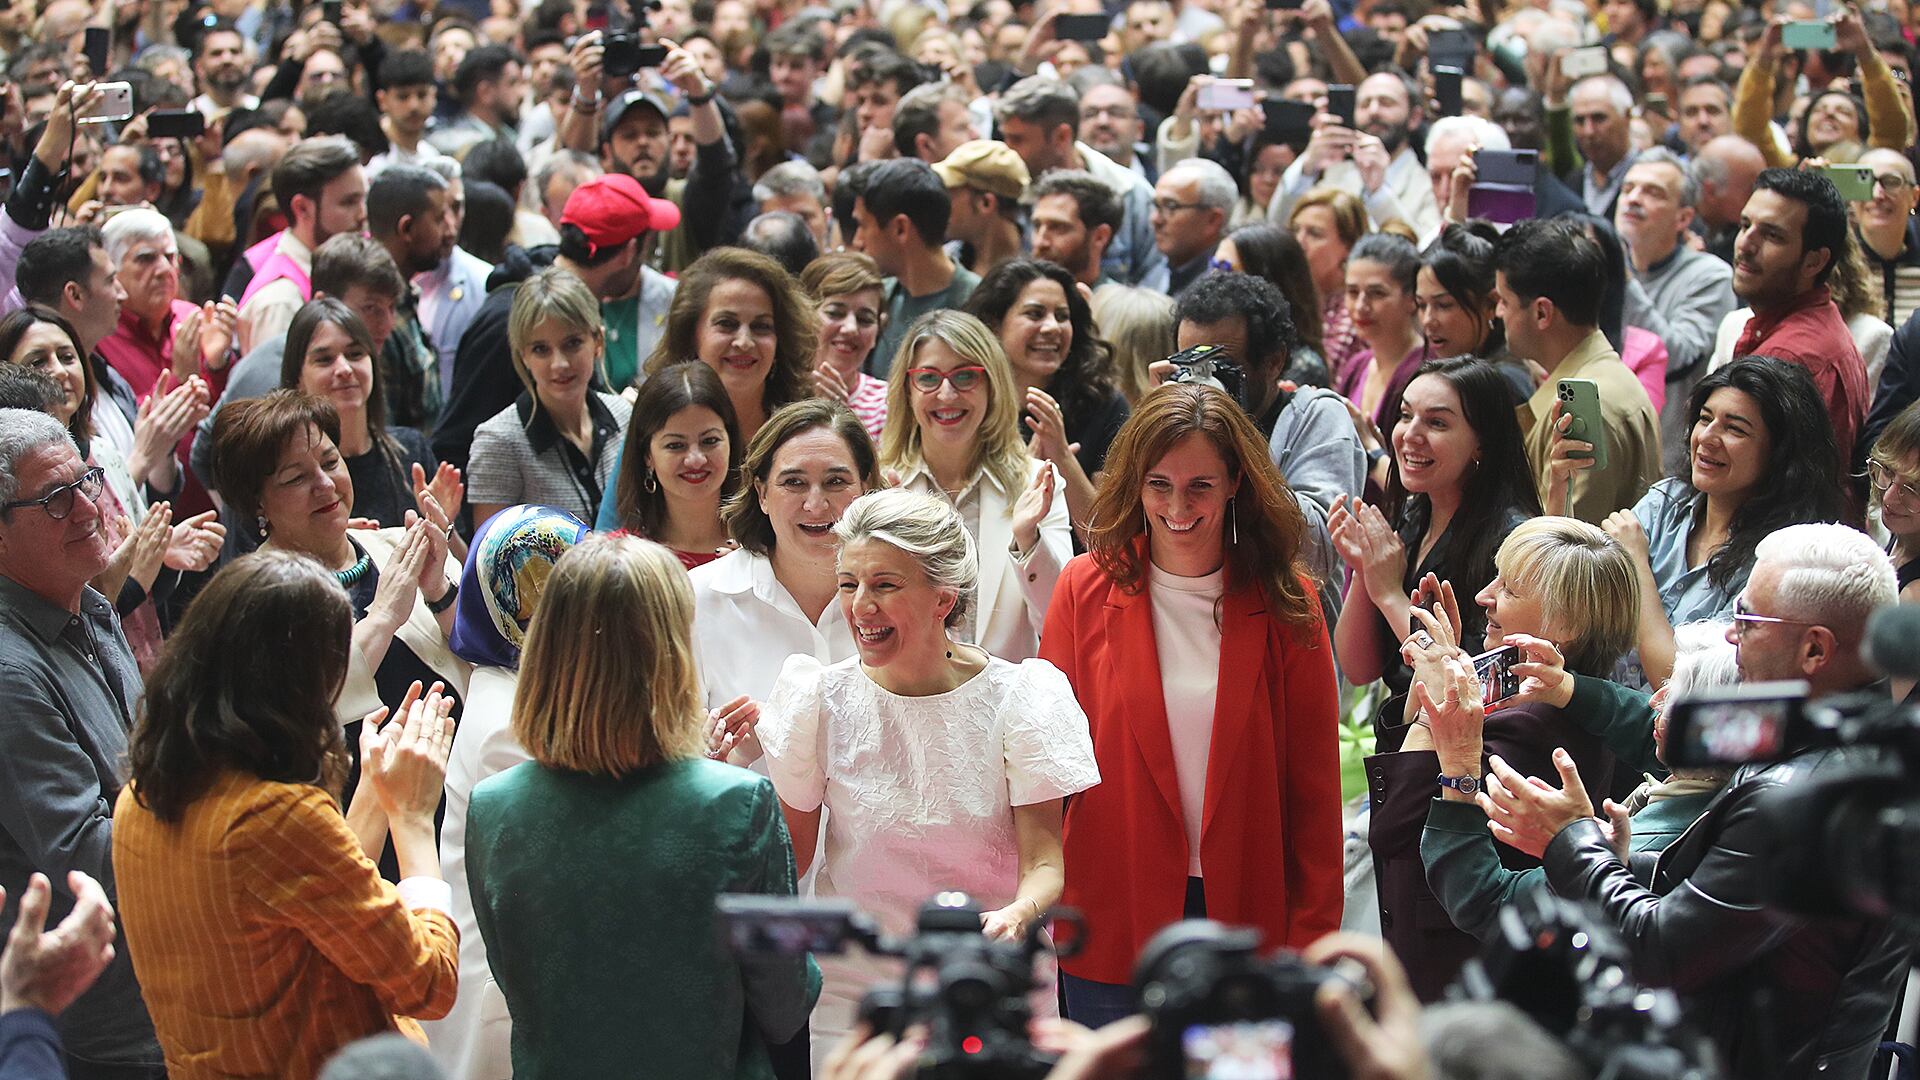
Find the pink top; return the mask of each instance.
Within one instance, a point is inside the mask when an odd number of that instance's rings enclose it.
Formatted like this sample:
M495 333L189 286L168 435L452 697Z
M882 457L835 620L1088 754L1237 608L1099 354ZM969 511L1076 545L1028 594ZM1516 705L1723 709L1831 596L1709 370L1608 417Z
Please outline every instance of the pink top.
M888 410L886 383L863 372L858 374L858 383L846 403L874 439L879 440L886 421Z
M1622 359L1634 373L1645 389L1656 413L1660 411L1665 401L1668 354L1663 341L1657 335L1638 327L1628 326L1624 328Z

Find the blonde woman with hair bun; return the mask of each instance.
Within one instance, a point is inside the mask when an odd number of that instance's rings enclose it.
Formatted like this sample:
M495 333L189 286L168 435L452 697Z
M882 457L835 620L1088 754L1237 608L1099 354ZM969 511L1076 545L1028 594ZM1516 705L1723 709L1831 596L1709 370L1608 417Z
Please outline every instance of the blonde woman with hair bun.
M858 656L826 666L806 653L789 658L758 725L758 737L804 868L812 860L825 808L825 853L815 892L853 900L893 935L911 931L919 906L939 891L963 890L982 906L982 933L999 940L1022 940L1060 896L1064 884L1061 839L1064 799L1100 782L1085 719L1062 672L1040 659L1012 663L948 636L969 608L979 578L975 545L956 511L940 497L893 488L856 499L837 523L839 604L854 632ZM823 958L824 989L811 1021L815 1069L851 1027L865 990L900 971L897 962L862 955ZM1033 996L1037 1015L1050 1015L1055 993L1049 976Z
M900 419L886 427L880 448L882 466L900 487L941 497L958 512L979 553L978 582L954 630L955 639L979 644L993 655L1015 662L1035 656L1049 598L1073 547L1064 480L1051 463L1031 457L1020 433L1015 379L998 340L978 318L961 312L943 309L923 316L908 329L888 379L888 413Z

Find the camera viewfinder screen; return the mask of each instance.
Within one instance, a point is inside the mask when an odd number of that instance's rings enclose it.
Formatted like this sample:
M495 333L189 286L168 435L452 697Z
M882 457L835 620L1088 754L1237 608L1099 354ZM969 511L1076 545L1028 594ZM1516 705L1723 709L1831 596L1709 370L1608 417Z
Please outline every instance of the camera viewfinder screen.
M1691 726L1692 760L1735 762L1771 759L1779 756L1786 740L1791 702L1780 701L1730 702L1699 705L1695 708Z
M1185 1077L1189 1080L1291 1080L1295 1075L1292 1062L1294 1026L1285 1020L1273 1019L1216 1025L1194 1025L1184 1032Z

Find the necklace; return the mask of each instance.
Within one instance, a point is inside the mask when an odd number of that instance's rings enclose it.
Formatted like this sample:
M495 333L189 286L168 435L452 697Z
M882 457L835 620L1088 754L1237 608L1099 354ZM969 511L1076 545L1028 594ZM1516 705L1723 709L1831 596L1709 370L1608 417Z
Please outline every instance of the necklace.
M337 580L343 587L351 589L371 571L372 564L370 554L362 553L357 561L346 570L333 572Z

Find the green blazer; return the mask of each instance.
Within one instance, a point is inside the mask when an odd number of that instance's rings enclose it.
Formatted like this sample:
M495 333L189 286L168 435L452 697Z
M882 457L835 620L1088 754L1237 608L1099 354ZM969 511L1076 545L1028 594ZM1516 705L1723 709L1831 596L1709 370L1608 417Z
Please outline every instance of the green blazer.
M722 892L794 895L796 878L791 846L778 800L769 781L747 770L705 760L665 763L618 781L524 763L480 782L472 793L466 836L467 870L477 919L493 974L512 1014L512 1060L517 1080L635 1076L706 1078L771 1078L765 1045L785 1041L801 1029L820 990L820 974L810 957L736 957L724 937L713 903Z

